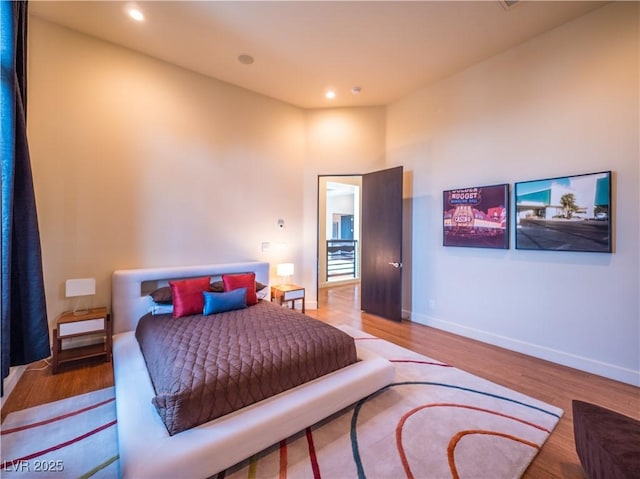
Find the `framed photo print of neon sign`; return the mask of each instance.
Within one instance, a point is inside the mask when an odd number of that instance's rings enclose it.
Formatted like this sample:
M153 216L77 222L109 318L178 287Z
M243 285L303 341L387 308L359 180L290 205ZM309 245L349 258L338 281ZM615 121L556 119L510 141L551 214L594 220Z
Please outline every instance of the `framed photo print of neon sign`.
M443 246L449 246L509 249L509 184L500 184L498 185L472 187L443 191Z

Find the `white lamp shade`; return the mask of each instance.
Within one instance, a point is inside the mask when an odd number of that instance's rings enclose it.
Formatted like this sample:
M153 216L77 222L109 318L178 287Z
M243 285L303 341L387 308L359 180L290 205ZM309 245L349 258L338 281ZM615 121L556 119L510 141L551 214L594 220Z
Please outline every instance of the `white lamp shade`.
M280 263L282 264L277 264L277 275L280 276L290 276L294 274L294 264L292 263Z
M66 280L65 285L65 296L68 297L86 296L95 294L95 278L82 278L80 279L72 279Z

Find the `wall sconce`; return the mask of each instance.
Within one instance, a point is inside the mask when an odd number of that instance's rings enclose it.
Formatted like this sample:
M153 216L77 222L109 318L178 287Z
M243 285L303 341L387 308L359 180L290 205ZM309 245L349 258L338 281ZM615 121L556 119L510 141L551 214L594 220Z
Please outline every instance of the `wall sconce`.
M70 279L65 281L65 296L68 298L78 298L73 300L73 315L81 315L89 313L87 305L89 303L88 299L83 299L84 297L94 295L95 293L95 278L84 278L80 279Z
M276 270L277 275L284 278L284 284L288 284L290 282L290 278L294 273L294 263L281 263L277 265L277 272Z

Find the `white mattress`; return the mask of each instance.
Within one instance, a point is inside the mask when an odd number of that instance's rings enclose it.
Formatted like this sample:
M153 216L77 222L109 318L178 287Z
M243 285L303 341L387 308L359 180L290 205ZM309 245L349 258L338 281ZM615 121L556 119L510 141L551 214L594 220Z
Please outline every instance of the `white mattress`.
M223 470L342 409L392 382L394 375L393 364L362 347L357 350L360 361L340 370L195 428L170 436L151 402L154 393L144 360L132 330L113 336L113 351L121 474L124 479L165 478L187 477L192 478L207 477Z

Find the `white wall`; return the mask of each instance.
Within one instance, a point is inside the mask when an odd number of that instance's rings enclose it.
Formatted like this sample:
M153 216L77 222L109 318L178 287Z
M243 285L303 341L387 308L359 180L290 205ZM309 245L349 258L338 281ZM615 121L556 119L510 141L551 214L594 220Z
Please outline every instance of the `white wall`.
M639 177L639 52L638 3L613 3L391 104L387 112L387 165L404 165L411 182L407 189L410 220L409 258L405 257L409 290L404 302L413 320L640 386ZM614 171L615 250L614 254L514 250L495 250L442 247L442 190L453 188L484 185L608 170Z
M384 168L385 148L385 131L386 107L365 107L336 109L306 110L306 160L304 178L304 223L303 227L304 275L304 283L307 288L307 304L312 308L317 307L317 294L316 287L318 280L317 255L318 247L318 175L358 175Z
M305 118L302 110L32 17L29 34L29 65L28 130L42 245L47 303L50 322L69 305L64 298L64 279L78 277L95 277L98 285L94 304L110 304L111 274L115 269L250 260L301 262ZM297 247L282 253L276 248L263 254L261 242L293 244ZM285 219L285 228L278 229L277 218Z
M365 173L384 165L385 108L381 107L306 111L56 25L32 16L30 20L28 130L42 245L49 322L70 306L64 297L64 279L95 276L97 283L96 305L109 305L111 274L115 269L259 259L273 263L293 262L297 268L292 280L307 287L307 305L312 309L316 305L317 209L317 178L319 174ZM270 243L269 252L262 252L262 242ZM285 228L278 228L278 219L285 220Z
M111 272L120 268L256 259L296 263L295 281L307 287L307 307L314 307L317 276L317 175L359 174L393 165L405 165L405 210L411 219L407 226L405 307L414 320L639 385L640 357L638 139L638 3L614 3L385 107L334 109L305 111L31 17L30 30L28 126L43 252L49 321L68 306L62 293L65 278L91 276L97 278L96 304L109 304ZM614 170L615 254L485 250L442 247L442 189L588 172ZM261 242L287 246L262 253ZM285 229L277 228L277 218L285 219Z

